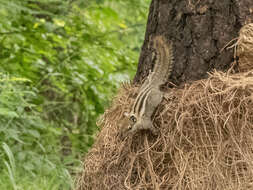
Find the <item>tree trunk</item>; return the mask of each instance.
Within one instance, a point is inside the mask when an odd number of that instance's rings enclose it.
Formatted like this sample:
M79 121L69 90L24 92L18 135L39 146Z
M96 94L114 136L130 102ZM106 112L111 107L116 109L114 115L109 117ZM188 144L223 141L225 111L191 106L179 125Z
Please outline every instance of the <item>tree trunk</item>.
M152 0L147 25L145 39L140 56L138 68L134 81L136 84L147 76L149 69L153 67L151 50L148 46L150 37L152 35L157 35L161 34L174 43L174 52L175 64L170 81L175 84L178 85L187 81L196 80L207 77L207 72L214 70L214 68L220 70L226 70L230 65L233 60L234 56L232 49L221 51L226 44L238 36L239 29L246 24L252 22L253 18L253 0Z
M183 90L175 90L164 99L154 118L153 122L159 129L160 135L156 136L148 134L144 135L140 133L125 139L120 138L118 134L124 124L122 120L123 112L129 108L129 104L133 103L133 96L139 90L126 86L125 91L121 92L111 109L105 112L101 124L101 131L96 142L85 159L83 173L77 181L79 190L94 189L194 189L252 189L252 177L250 160L252 156L250 147L252 143L250 123L252 123L250 105L250 89L243 87L237 92L236 86L245 80L235 79L240 81L229 87L230 80L215 81L214 77L205 83L198 83L192 84L194 91L189 86ZM226 70L233 60L234 55L232 49L221 51L232 39L236 38L242 25L252 22L253 0L152 0L145 37L134 82L139 83L146 77L153 66L152 59L152 49L149 36L162 35L174 43L174 52L175 64L170 81L177 85L192 80L197 80L207 76L207 72L213 69ZM222 83L222 89L218 87ZM220 89L223 93L217 93ZM196 92L196 96L190 96ZM140 100L137 104L143 104ZM227 99L232 94L232 98ZM201 97L201 101L196 101Z

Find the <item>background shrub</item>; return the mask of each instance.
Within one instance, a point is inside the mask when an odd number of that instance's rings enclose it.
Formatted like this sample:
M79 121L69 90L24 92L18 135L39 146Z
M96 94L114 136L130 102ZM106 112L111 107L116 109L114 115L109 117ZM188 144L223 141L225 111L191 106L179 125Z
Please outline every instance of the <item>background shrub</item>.
M140 48L144 35L146 19L150 0L84 0L67 1L57 0L2 0L0 6L0 140L0 189L68 189L73 187L73 177L80 168L81 159L93 143L94 135L98 129L95 123L98 116L102 113L115 93L120 82L132 78L135 72Z

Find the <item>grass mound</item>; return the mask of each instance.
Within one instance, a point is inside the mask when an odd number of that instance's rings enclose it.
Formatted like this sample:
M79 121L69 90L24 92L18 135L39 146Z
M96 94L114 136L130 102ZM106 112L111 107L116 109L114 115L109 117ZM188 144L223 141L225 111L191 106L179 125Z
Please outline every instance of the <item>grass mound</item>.
M169 89L154 116L154 124L160 131L159 136L153 136L147 131L141 131L124 139L119 135L124 111L129 109L137 93L138 88L131 85L124 85L115 99L111 108L106 111L100 121L101 131L98 135L96 142L86 157L84 163L84 170L77 182L79 190L95 189L99 190L108 189L112 190L135 189L175 189L194 190L202 189L211 190L216 189L220 190L229 189L240 190L253 189L253 75L253 71L249 71L250 64L247 64L247 72L235 74L230 74L214 71L207 79L196 81L191 84L187 84L181 89ZM246 41L238 40L236 45L239 55L245 55L247 48L242 48Z
M156 113L154 120L155 126L159 127L160 133L156 138L147 132L141 131L124 139L120 138L119 133L120 129L118 124L123 116L123 112L128 109L133 97L136 93L136 89L130 86L123 88L121 92L111 108L105 112L101 123L102 129L95 144L86 158L84 164L84 171L79 180L80 189L178 189L244 189L253 188L253 95L253 72L230 75L215 71L208 79L197 81L190 85L186 85L184 89L173 89L168 92Z

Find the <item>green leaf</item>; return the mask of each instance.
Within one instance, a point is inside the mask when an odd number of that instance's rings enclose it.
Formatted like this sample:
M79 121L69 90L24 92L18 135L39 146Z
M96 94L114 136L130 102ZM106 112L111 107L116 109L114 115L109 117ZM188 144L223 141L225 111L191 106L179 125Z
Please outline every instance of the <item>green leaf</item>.
M4 108L0 108L0 114L1 116L12 117L19 117L17 113L13 111L8 110L10 109Z
M29 134L36 138L40 138L40 133L38 131L34 130L29 130L27 131L28 133Z

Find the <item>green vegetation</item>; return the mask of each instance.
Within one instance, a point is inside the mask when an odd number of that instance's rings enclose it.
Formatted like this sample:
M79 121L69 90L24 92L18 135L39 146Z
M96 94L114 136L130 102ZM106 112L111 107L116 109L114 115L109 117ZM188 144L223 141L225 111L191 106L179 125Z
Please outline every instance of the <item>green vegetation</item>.
M144 34L150 0L28 0L1 0L0 7L0 151L0 189L26 190L69 189L73 186L74 175L82 169L81 162L82 158L93 143L95 133L99 130L95 124L97 118L104 110L115 93L120 81L127 80L134 75Z

